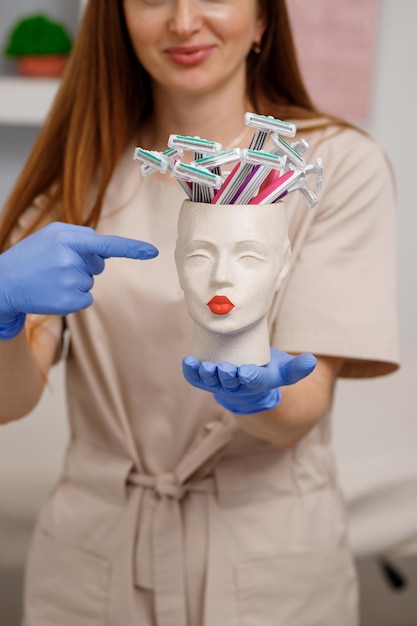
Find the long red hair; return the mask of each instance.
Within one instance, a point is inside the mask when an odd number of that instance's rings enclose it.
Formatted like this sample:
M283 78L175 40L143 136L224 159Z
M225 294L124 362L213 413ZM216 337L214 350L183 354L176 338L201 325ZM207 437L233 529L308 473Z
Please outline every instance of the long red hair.
M152 99L149 76L138 61L131 44L124 17L123 0L89 0L87 4L75 43L55 101L3 211L0 233L0 250L4 248L17 221L38 196L46 194L45 201L33 229L46 220L53 208L55 218L71 223L95 226L98 220L104 195L118 160L152 110ZM265 16L267 27L261 43L261 54L250 53L247 60L248 96L256 111L283 119L314 118L318 114L306 91L298 65L285 0L259 0L260 9Z

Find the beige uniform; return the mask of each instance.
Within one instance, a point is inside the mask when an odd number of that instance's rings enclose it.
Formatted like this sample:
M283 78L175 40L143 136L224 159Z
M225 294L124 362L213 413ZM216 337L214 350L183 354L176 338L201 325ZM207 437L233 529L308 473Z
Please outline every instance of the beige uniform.
M356 577L346 534L346 522L330 445L330 413L292 450L282 451L237 429L232 415L217 405L210 394L191 387L182 376L181 359L190 352L192 327L178 282L174 261L177 214L184 195L179 185L140 176L137 164L132 161L133 146L121 163L108 191L98 232L138 238L155 244L160 250L159 258L144 262L121 259L108 259L105 272L95 279L93 307L66 318L71 340L67 361L67 386L71 436L60 480L40 516L29 555L25 591L24 626L336 626L354 626L358 624ZM344 376L370 376L391 372L397 365L394 201L392 179L385 158L372 140L354 131L309 131L308 124L299 124L299 134L312 142L307 161L323 157L325 173L319 208L310 211L296 192L286 200L293 251L292 269L270 312L271 344L279 349L347 357ZM61 333L62 319L50 318L51 332Z

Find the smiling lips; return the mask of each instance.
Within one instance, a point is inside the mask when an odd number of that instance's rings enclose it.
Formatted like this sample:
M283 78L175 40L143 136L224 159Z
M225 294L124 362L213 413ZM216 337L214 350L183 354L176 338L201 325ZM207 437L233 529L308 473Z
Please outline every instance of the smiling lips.
M219 315L225 315L229 313L233 309L235 305L225 296L216 295L206 304L214 314Z
M190 45L186 46L175 46L165 49L165 53L171 61L184 66L192 66L201 63L209 57L214 49L214 46L210 45Z

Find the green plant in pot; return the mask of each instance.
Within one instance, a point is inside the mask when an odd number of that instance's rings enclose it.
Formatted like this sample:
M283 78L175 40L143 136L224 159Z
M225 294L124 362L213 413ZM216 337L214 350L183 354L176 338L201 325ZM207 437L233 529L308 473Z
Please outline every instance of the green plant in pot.
M65 26L43 14L36 14L23 17L13 26L8 35L8 40L3 51L4 55L8 57L16 58L18 70L22 75L30 76L53 77L60 76L65 66L72 44L72 38Z

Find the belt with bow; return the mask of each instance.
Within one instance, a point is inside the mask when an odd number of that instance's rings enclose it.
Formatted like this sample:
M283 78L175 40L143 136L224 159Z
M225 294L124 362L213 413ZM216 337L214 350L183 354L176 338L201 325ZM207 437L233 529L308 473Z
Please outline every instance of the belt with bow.
M223 421L211 422L205 426L205 435L184 455L173 472L156 475L151 475L133 471L128 475L128 483L144 489L142 498L153 497L153 509L152 518L149 522L150 537L144 530L144 519L141 519L136 546L136 582L141 586L152 588L155 595L155 613L158 626L183 626L187 625L186 597L184 577L184 544L180 502L188 492L210 493L215 491L214 479L208 475L218 455L234 436L237 428L232 417L225 417Z

